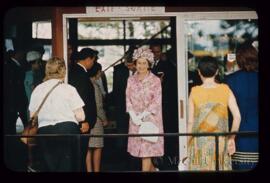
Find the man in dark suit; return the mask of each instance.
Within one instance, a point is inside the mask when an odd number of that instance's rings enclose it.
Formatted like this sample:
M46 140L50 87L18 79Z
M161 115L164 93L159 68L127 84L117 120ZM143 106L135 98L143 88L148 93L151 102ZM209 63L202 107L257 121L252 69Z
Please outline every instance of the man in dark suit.
M114 68L113 77L113 96L114 102L116 109L116 115L117 129L118 133L123 134L127 134L128 132L129 120L129 116L126 112L126 89L128 77L134 73L136 68L135 69L135 65L132 60L132 52L131 52L124 58L124 62L115 66ZM117 139L119 151L119 157L120 157L122 161L120 162L121 170L125 170L129 169L128 164L131 164L127 161L129 161L129 155L127 152L127 138L123 137Z
M24 86L25 71L23 61L25 55L23 51L24 50L15 50L10 56L7 60L4 66L5 70L4 71L4 78L5 76L4 83L5 87L4 88L4 100L5 98L4 104L4 108L5 112L4 112L6 120L5 121L5 126L4 126L6 135L7 134L16 134L16 121L19 116L21 118L24 125L25 127L27 124L27 110L28 102Z
M18 48L17 50L10 52L9 56L4 64L4 134L16 134L16 122L18 117L20 117L25 127L27 124L27 110L28 102L24 87L25 71L23 67L23 61L25 54L23 50ZM10 137L5 137L5 162L7 167L14 171L26 171L27 161L27 150L25 145L18 138Z
M83 108L85 113L85 121L80 122L81 128L81 133L89 133L89 130L93 128L96 122L96 117L97 115L95 97L94 88L88 77L87 70L91 69L97 59L98 52L90 48L83 48L78 54L78 59L77 64L74 65L71 70L70 69L68 80L69 78L69 84L73 85L77 90L85 105ZM86 156L88 148L89 137L81 137L81 150L80 148L81 154L81 171L85 172L86 170Z
M176 65L173 64L172 59L176 58L170 58L169 55L164 54L161 49L161 45L157 45L153 44L154 45L150 45L150 49L151 49L154 55L154 63L151 70L153 73L161 79L162 89L162 111L163 121L164 133L178 133L178 119L177 114L178 116L177 103L177 70ZM165 153L163 158L156 158L152 159L153 163L161 170L177 170L176 158L178 157L178 137L165 137L165 142L164 147Z
M154 73L154 74L162 79L163 78L165 74L164 72L166 65L166 60L163 60L162 58L162 54L163 54L161 49L161 45L150 45L150 49L151 49L154 55L154 62L152 66L152 70L151 68L152 73Z

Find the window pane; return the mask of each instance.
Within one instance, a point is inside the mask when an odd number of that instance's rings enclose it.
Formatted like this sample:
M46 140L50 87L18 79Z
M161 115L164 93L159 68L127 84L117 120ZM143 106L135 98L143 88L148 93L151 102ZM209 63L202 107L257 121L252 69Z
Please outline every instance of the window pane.
M235 54L237 47L241 44L245 42L253 42L258 41L258 27L257 20L204 20L200 21L185 21L186 33L186 38L188 42L188 51L195 56L189 60L189 64L188 66L190 71L194 71L197 67L197 63L201 57L209 55L215 57L219 60L220 68L220 77L221 81L224 77L224 74L228 74L237 70L236 60L230 60L227 54Z
M150 38L155 34L160 31L169 24L169 21L127 21L126 24L127 29L126 32L127 33L126 36L127 39L146 39ZM169 26L163 33L158 35L156 38L170 38L171 31Z
M51 22L49 21L39 21L37 22L33 22L32 25L32 38L49 39L53 38L52 37Z
M102 70L104 70L109 66L122 57L124 53L124 47L122 46L83 46L85 47L79 46L78 48L79 52L82 48L89 47L98 51L99 51L99 57L98 61L102 66ZM112 91L113 81L113 67L112 67L105 72L107 79L108 88L108 92L110 92Z
M5 46L6 50L4 51L13 50L14 50L13 43L12 39L5 39Z
M47 59L51 58L52 52L52 46L50 45L44 45L44 48L45 52L42 58L44 60L49 60Z
M123 22L121 21L113 21L107 22L103 21L99 22L87 21L82 21L78 20L78 39L84 40L91 39L123 39L123 34L124 36L123 29Z

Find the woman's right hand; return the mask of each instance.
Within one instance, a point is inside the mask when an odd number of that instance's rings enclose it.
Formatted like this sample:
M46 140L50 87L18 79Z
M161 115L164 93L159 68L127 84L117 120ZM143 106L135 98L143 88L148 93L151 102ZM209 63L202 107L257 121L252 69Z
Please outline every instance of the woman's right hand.
M84 121L85 122L81 123L81 129L80 127L81 133L87 133L88 132L90 127L88 122Z
M228 146L227 150L230 156L234 154L236 150L235 143L235 142L234 138L229 138L227 144L227 148Z
M140 118L139 120L139 118L135 113L134 111L129 111L129 114L131 118L131 121L136 125L140 125L142 122Z

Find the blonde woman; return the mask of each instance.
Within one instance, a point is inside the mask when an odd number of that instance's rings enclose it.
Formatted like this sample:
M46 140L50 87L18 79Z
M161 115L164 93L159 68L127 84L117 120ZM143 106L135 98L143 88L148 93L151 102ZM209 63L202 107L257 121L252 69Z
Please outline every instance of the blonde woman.
M56 87L48 97L41 109L38 115L38 134L80 134L80 129L78 123L86 118L83 109L84 103L74 87L68 84L62 83ZM76 139L73 137L42 137L37 139L41 149L42 157L44 157L44 164L45 166L43 171L56 172L77 171L78 169L76 160L77 156L76 152L78 151L76 144ZM38 85L33 91L31 97L29 106L30 116L32 117L48 92L54 86L58 83L64 81L66 71L66 67L63 59L53 57L47 61L44 82Z

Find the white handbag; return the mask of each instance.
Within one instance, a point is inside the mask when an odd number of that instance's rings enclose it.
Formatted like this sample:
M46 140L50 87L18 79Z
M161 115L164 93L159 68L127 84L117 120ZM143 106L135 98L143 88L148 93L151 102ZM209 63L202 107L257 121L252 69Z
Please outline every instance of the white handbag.
M157 134L159 133L159 129L153 122L145 121L147 122L142 122L139 128L139 130L138 134ZM158 136L141 136L141 138L147 141L155 143L158 141Z

